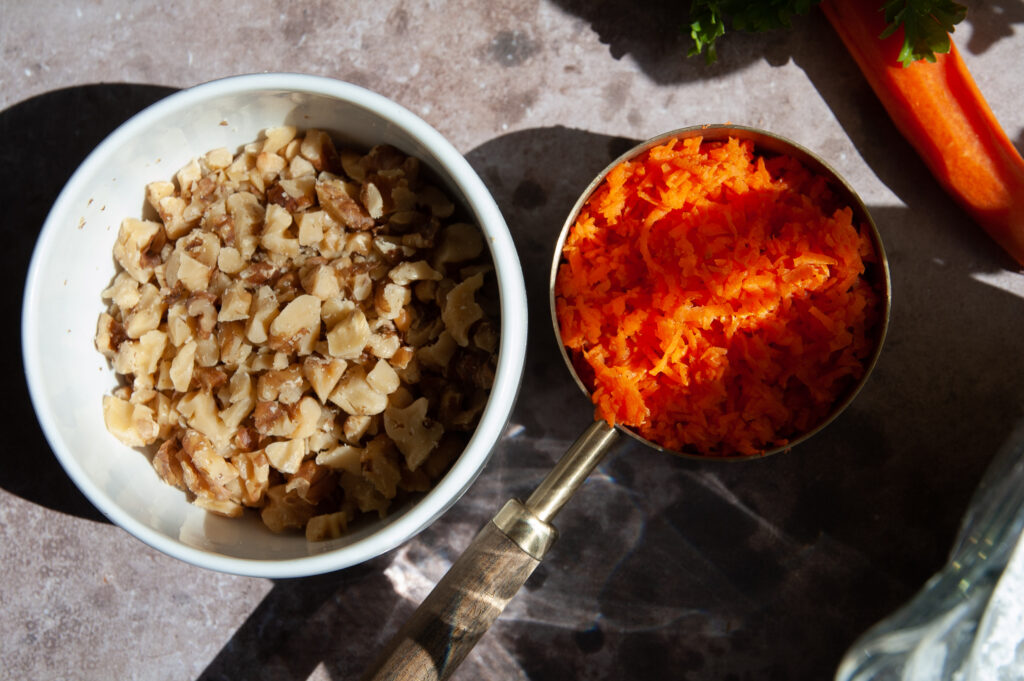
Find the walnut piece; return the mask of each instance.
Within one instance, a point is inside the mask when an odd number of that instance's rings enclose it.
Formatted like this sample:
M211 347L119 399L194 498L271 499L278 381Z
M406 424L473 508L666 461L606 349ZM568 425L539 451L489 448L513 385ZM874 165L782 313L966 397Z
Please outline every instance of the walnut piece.
M447 295L441 316L451 337L462 347L469 345L469 332L471 325L483 317L483 309L475 302L474 293L483 284L483 273L477 273L454 287Z
M122 222L113 251L115 259L127 273L140 283L146 283L153 277L154 267L158 259L151 254L151 248L159 241L159 237L163 232L162 226L154 222L131 218L127 218Z
M443 426L427 417L428 402L426 398L420 398L404 409L391 407L385 410L384 415L385 430L405 457L409 470L414 471L422 464L437 445L443 434Z

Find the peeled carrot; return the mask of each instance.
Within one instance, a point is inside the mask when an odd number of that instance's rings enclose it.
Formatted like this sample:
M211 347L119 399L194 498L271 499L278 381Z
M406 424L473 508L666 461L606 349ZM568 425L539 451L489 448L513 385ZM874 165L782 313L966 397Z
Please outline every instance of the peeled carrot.
M903 41L902 27L885 39L878 38L886 28L885 19L877 4L858 0L825 0L820 6L899 130L917 151L939 183L992 238L1019 263L1024 265L1024 161L996 119L952 42L949 54L935 54L935 62L921 60L904 67L898 60Z
M593 377L592 395L598 418L635 429L640 435L669 449L713 456L753 455L783 445L818 425L862 374L876 342L882 299L865 275L866 264L878 260L868 231L852 222L852 209L838 204L824 180L788 156L760 157L748 141L703 142L698 138L669 141L615 167L585 203L567 237L555 284L555 303L562 341Z

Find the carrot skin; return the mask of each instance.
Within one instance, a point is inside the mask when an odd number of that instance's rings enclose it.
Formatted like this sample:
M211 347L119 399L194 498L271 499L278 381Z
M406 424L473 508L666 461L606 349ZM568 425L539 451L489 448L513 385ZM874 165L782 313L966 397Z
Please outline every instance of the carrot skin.
M948 54L937 54L935 63L920 60L904 68L897 59L903 41L902 28L884 40L878 37L885 28L884 15L875 3L866 3L861 0L824 0L820 6L900 132L916 150L945 191L1019 264L1024 265L1024 161L995 117L953 43Z

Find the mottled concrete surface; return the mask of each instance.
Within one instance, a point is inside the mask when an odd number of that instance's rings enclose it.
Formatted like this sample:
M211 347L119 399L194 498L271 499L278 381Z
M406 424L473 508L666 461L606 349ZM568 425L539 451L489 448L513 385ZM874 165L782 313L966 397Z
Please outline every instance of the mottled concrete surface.
M16 316L30 251L49 206L83 155L129 115L177 88L232 74L270 70L305 72L351 81L389 96L425 118L463 151L488 184L510 223L528 279L532 328L527 373L510 435L469 495L417 539L364 566L312 579L271 581L214 574L164 557L102 519L66 478L35 425L21 375L16 322L2 335L10 387L3 418L9 440L0 453L0 677L15 679L353 679L505 497L529 491L589 419L591 411L561 367L546 317L546 272L556 233L574 199L596 172L629 143L682 125L728 121L770 128L822 154L854 185L872 210L890 254L895 294L890 340L872 381L848 412L818 438L789 454L746 465L697 464L630 447L616 451L559 518L560 543L458 674L460 679L826 679L856 635L907 599L942 564L964 508L987 463L1019 417L1024 393L1024 277L943 194L892 125L824 20L817 14L798 20L789 32L728 38L714 67L683 58L683 3L563 0L500 2L82 2L0 2L0 154L4 309ZM1019 66L1024 56L1024 4L1015 0L974 3L957 40L984 93L1012 139L1024 147L1024 107Z

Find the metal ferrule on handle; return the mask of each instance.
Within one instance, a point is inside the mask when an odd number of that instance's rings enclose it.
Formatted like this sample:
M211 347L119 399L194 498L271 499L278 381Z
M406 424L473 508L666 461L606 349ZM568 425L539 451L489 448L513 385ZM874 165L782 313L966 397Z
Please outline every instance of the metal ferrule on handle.
M602 421L596 421L574 443L531 495L525 503L515 499L509 500L492 521L505 535L537 560L541 560L557 537L557 530L549 523L574 494L601 460L616 437L616 431Z

